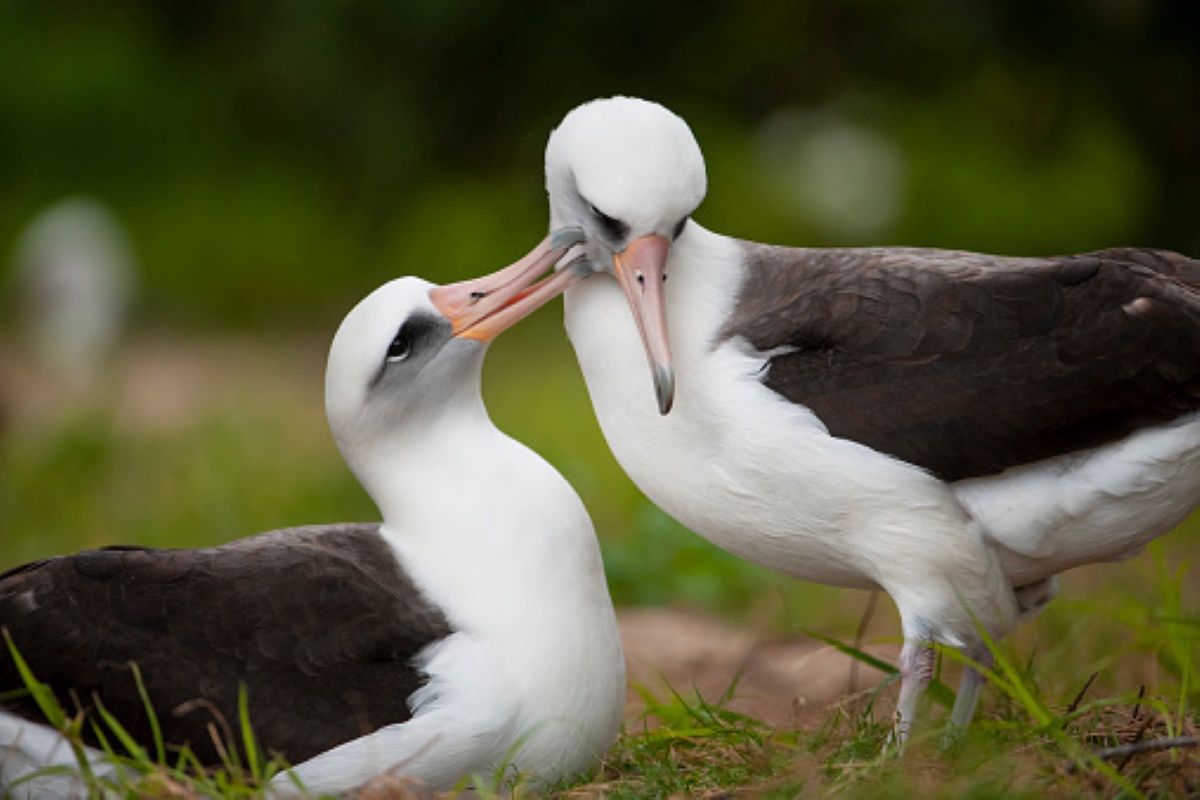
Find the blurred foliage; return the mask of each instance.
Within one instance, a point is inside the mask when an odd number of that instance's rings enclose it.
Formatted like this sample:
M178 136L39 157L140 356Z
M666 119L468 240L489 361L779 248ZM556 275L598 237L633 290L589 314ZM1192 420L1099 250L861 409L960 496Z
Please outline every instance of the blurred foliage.
M795 245L909 244L1035 255L1138 243L1200 254L1200 8L1196 0L863 0L719 3L712 0L584 3L413 0L97 3L86 0L0 0L0 569L55 554L121 542L157 546L211 546L264 529L379 516L338 456L321 414L322 353L341 315L372 288L398 273L445 281L489 271L526 253L546 229L541 156L548 132L571 106L620 92L660 100L689 120L708 159L710 191L696 218L709 228L736 236ZM889 601L859 629L865 595L790 580L739 560L690 534L642 498L607 451L553 304L496 342L485 366L485 398L498 425L549 459L579 491L596 523L617 604L681 604L717 611L773 633L812 629L851 640L895 640L900 627ZM1065 707L1093 672L1100 674L1085 703L1114 692L1141 706L1135 687L1178 694L1180 718L1194 718L1196 629L1200 515L1129 563L1093 566L1067 574L1062 597L1009 640L1043 699ZM80 193L108 203L127 227L143 273L134 333L91 388L28 368L8 343L12 282L4 280L17 234L46 205ZM850 796L999 796L1030 791L1028 774L1052 775L1078 793L1040 729L1020 728L1012 703L991 692L989 711L939 772L929 771L919 745L903 760L877 761L882 728L832 735L810 770L787 769L758 795L834 790ZM653 795L746 783L782 769L780 752L753 728L679 703L654 706L664 726L624 739L609 761L602 792Z
M1059 3L940 0L851 0L835 3L605 2L592 4L465 2L176 2L100 4L80 0L0 1L0 241L8 241L40 207L66 194L89 193L113 204L130 228L145 270L142 319L175 325L327 325L364 292L394 273L418 273L437 280L479 273L523 253L545 228L540 156L548 131L571 106L591 97L625 92L663 101L689 119L707 155L712 181L700 222L730 234L797 244L904 243L1033 253L1137 243L1200 252L1200 6L1190 0L1069 0ZM776 115L789 110L830 114L885 137L902 155L901 213L868 233L848 235L784 200L806 178L762 151L762 133Z
M320 351L341 315L370 289L397 273L415 273L440 281L482 273L524 254L545 231L541 154L548 132L567 110L588 98L623 93L658 99L688 118L708 158L711 192L696 217L707 227L733 235L799 245L912 244L1023 253L1065 252L1128 243L1200 252L1200 9L1195 0L1065 0L1059 3L995 0L848 0L826 3L608 2L591 4L464 2L128 2L0 0L0 272L18 232L41 208L67 195L88 194L109 203L128 228L142 269L138 341L181 328L204 338L239 329L264 361L247 370L219 360L182 392L205 406L173 427L158 428L115 404L39 427L13 425L0 439L0 567L70 549L119 542L201 545L290 524L376 516L338 458L320 417ZM553 306L498 341L487 364L487 400L499 425L555 463L581 492L601 531L615 595L627 602L685 601L701 606L852 631L860 598L767 575L688 535L642 499L608 455ZM301 380L274 375L297 348L292 335L322 342L291 368ZM223 381L236 386L215 405L210 396Z
M262 530L301 524L379 518L371 502L341 461L321 414L318 342L256 339L252 345L237 341L205 346L207 358L197 356L194 345L175 341L170 351L182 354L176 381L186 387L182 397L134 397L137 387L118 385L101 405L71 409L0 435L0 569L64 552L119 543L153 546L212 546ZM618 605L673 604L714 611L772 633L794 633L799 626L851 639L860 622L866 594L796 581L735 558L683 529L643 499L607 453L595 419L570 413L587 405L579 375L559 367L566 341L552 341L550 360L539 358L547 346L532 332L517 328L509 347L488 360L488 378L517 374L527 382L489 380L488 405L497 422L553 462L584 497L600 535L610 590ZM1034 626L1024 626L1015 638L1020 646L1036 651L1052 691L1068 695L1081 674L1104 671L1105 685L1126 691L1147 673L1128 653L1154 653L1154 673L1174 674L1176 661L1162 621L1195 620L1200 572L1189 569L1200 557L1200 515L1153 545L1150 553L1131 562L1093 566L1068 573L1063 593ZM893 605L884 598L870 627L871 639L899 635ZM128 362L115 371L118 381L137 383ZM124 357L132 362L146 358L135 352Z

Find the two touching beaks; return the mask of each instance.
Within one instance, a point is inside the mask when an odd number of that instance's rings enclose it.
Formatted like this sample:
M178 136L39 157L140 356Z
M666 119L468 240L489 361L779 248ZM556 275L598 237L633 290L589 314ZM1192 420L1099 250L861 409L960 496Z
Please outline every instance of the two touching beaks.
M663 288L671 243L661 235L646 235L635 239L623 250L612 255L612 264L594 264L583 253L568 257L576 246L584 243L585 235L579 227L566 227L552 232L527 255L499 271L477 278L432 289L429 295L433 304L452 324L455 336L489 341L578 282L596 273L609 273L616 279L627 300L643 342L650 368L660 413L667 414L672 407L674 396L674 374L670 351Z

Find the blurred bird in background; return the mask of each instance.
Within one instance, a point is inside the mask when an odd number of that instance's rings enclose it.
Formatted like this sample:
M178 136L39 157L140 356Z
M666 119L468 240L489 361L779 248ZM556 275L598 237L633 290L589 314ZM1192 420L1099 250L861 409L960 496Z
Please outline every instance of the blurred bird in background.
M84 196L60 200L39 213L19 236L13 258L21 341L40 376L79 390L87 387L101 374L125 328L135 287L136 265L129 240L113 213L101 202Z

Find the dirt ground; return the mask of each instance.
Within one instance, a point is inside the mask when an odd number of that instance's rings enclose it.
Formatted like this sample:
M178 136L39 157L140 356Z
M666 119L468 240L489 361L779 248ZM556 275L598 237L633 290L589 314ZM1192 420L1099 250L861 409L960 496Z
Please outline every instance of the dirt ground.
M733 697L726 707L779 727L807 727L820 723L835 704L848 695L878 685L881 677L877 671L860 664L856 669L853 660L830 646L804 637L765 639L753 631L697 612L669 608L625 609L617 611L627 665L628 692L627 719L636 719L643 706L634 686L640 684L658 696L669 696L668 685L687 698L694 690L709 702L717 702L737 678ZM869 644L862 649L894 664L899 647Z

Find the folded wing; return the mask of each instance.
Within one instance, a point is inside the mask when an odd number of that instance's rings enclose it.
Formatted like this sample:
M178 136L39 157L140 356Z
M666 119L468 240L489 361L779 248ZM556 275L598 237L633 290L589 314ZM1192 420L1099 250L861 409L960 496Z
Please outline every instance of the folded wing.
M948 481L993 474L1006 468L1114 441L1140 428L1173 420L1200 409L1200 261L1165 251L1118 249L1058 258L1007 258L960 252L902 248L831 250L792 249L746 244L747 278L724 336L740 336L769 356L763 375L765 386L811 409L835 436L850 439L922 467Z
M137 663L168 744L190 746L205 764L221 763L211 731L238 730L238 686L246 686L251 720L261 746L294 764L349 740L410 717L407 699L425 680L411 661L422 649L450 634L446 619L423 598L379 534L377 525L330 525L274 531L215 548L195 550L107 548L25 565L0 576L0 620L38 678L51 686L64 706L92 711L98 698L143 744L151 744L151 729L129 664ZM22 685L6 651L0 655L0 695ZM31 699L5 701L4 709L30 719L42 719Z

